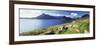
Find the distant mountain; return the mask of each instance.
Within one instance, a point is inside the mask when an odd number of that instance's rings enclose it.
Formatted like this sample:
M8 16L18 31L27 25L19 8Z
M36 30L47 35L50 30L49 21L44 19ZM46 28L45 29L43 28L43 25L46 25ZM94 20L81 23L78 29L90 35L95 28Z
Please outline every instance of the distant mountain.
M64 22L70 22L74 20L73 18L64 16L52 16L48 14L42 13L44 14L42 14L39 16L34 18L33 16L33 19L58 19L63 21Z
M52 16L48 14L42 13L44 14L39 15L41 16L36 17L36 19L67 19L65 20L69 19L67 20L72 20L72 18L64 16Z
M42 13L44 14L39 15L41 16L27 18L28 17L22 17L19 19L57 19L61 20L65 22L65 21L70 22L74 20L73 18L64 16L52 16L48 14Z
M67 17L64 16L53 16L57 19L63 19Z
M85 14L80 18L89 18L89 14Z
M44 14L42 14L39 16L35 18L40 19L55 19L55 17L53 16L51 16L47 14L42 13Z

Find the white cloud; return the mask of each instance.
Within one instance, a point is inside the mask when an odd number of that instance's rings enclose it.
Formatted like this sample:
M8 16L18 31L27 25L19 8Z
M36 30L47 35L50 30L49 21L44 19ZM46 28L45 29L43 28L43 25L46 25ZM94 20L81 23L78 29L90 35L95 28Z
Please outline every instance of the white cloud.
M76 13L70 13L70 17L73 18L77 17L78 14Z
M36 17L40 15L42 11L34 10L20 10L20 17Z
M66 17L77 18L78 16L78 14L76 13L71 13L68 15L66 15Z
M75 13L71 13L71 16L77 16L79 14Z

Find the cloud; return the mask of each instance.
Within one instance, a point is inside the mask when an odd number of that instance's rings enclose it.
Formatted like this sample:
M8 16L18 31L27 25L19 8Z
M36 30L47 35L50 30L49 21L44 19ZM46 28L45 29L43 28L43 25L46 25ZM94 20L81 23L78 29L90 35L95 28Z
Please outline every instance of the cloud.
M44 11L36 10L27 10L23 9L25 10L21 9L20 10L20 17L36 17L42 14L43 12Z
M76 13L70 13L71 17L72 15L73 17L79 15Z
M70 13L70 17L73 18L75 18L79 15L76 13Z
M76 18L80 17L78 15L78 13L71 13L68 15L65 16L67 17Z

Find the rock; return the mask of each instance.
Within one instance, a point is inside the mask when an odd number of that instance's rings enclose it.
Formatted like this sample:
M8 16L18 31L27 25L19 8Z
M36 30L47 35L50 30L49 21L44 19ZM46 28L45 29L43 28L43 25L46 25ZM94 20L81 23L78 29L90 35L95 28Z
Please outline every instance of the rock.
M63 30L63 26L61 26L57 28L59 29L57 30Z
M55 34L53 30L48 30L50 31L45 32L45 34Z
M84 30L84 33L88 33L88 31L86 30Z

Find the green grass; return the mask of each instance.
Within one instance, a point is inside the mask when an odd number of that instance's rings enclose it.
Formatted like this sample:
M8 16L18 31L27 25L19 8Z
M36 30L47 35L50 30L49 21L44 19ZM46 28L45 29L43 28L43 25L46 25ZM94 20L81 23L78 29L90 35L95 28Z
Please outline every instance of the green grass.
M89 19L88 18L84 18L84 19L75 20L75 21L69 23L61 24L53 26L47 27L49 28L43 28L37 29L27 32L20 33L20 35L25 35L23 36L28 35L26 36L31 35L44 35L57 34L74 34L85 33L89 33ZM62 26L67 26L67 29L62 28L64 29L62 30L57 29Z

